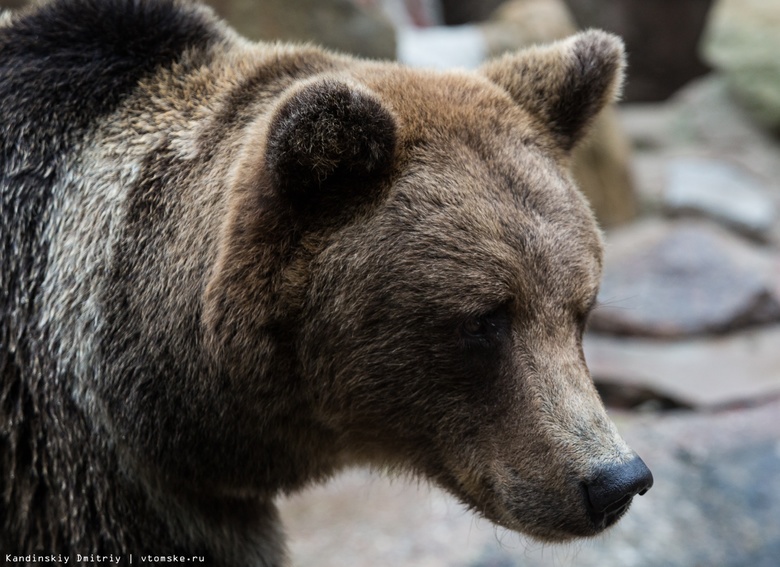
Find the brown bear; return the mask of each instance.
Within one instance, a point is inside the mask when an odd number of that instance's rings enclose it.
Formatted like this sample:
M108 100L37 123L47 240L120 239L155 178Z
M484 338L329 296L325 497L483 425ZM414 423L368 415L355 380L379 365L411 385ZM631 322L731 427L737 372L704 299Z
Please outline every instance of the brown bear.
M248 43L204 9L180 0L55 0L4 19L0 29L0 497L0 546L8 561L43 554L200 556L213 566L285 565L285 545L273 499L357 464L413 473L438 484L496 524L551 542L595 534L614 523L653 480L648 470L617 435L591 382L581 348L583 327L597 295L603 247L592 213L566 172L570 153L598 112L619 91L624 57L619 39L597 31L504 57L474 72L431 72L333 54L313 47Z

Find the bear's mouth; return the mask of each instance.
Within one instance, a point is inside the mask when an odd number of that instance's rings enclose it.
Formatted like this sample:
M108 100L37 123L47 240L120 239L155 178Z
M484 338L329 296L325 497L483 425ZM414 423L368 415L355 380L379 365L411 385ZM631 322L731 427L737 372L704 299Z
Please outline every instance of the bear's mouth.
M534 482L526 478L518 470L504 471L501 482L482 480L479 493L481 504L479 510L492 510L491 520L503 526L545 541L565 541L573 538L594 536L617 523L628 510L635 496L645 494L653 485L653 475L642 460L634 453L621 460L597 465L586 479L559 478L559 484L544 485L543 480ZM486 498L492 502L488 505L483 502Z
M450 473L439 475L438 482L458 498L464 505L497 525L544 542L559 543L578 538L595 536L617 523L628 510L634 495L628 495L603 510L596 510L589 499L586 482L571 481L563 491L546 490L517 479L519 475L515 472L513 482L501 486L485 475L478 482L466 484Z
M527 483L512 483L508 486L499 488L497 482L484 475L478 482L466 484L450 473L438 475L437 482L459 499L464 505L497 525L512 531L518 532L545 542L564 542L575 538L594 536L616 522L629 507L617 511L603 522L589 512L585 498L576 483L572 483L571 492L568 496L532 487Z

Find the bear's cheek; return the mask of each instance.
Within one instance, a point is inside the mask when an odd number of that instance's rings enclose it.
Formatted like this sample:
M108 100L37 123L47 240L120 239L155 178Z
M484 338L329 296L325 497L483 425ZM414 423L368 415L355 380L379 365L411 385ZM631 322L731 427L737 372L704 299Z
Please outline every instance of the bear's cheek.
M423 448L427 453L436 448L449 453L451 440L466 441L475 438L483 428L500 416L501 400L506 398L501 381L502 363L501 358L477 357L465 357L455 349L418 349L407 346L407 353L397 350L384 356L378 355L369 359L341 382L343 390L334 412L340 415L349 416L350 422L344 422L344 427L363 432L372 431L393 436L398 443L407 440L415 449Z
M505 414L502 400L509 399L503 378L509 352L475 352L462 349L452 328L436 321L429 315L412 323L384 320L370 324L372 329L318 326L317 340L312 343L317 347L316 386L319 390L320 411L325 421L353 445L365 450L361 454L352 456L358 460L396 464L435 480L449 473L449 455L460 454L464 445L481 445L480 435ZM335 350L345 354L338 357L328 355Z

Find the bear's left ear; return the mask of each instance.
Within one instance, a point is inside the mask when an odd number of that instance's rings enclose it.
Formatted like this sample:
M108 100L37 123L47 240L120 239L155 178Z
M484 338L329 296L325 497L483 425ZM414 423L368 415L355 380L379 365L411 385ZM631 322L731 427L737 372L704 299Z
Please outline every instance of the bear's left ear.
M514 54L509 54L485 64L480 70L492 81L505 89L517 103L541 121L552 136L557 146L569 153L584 135L591 122L604 106L617 98L622 86L625 63L625 54L622 40L616 36L597 30L590 30L547 46L530 48Z
M392 162L396 143L396 125L394 117L375 95L364 88L331 78L319 78L297 88L278 105L270 121L267 137L265 163L275 187L286 197L295 203L310 202L333 190L335 184L359 182L375 176L386 170Z

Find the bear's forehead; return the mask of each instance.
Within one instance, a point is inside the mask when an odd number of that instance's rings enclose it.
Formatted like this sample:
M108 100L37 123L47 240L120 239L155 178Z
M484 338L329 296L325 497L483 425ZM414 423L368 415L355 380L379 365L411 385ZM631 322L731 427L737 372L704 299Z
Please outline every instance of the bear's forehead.
M566 231L581 232L583 240L591 240L597 235L592 213L581 193L577 190L567 169L542 148L511 133L491 134L482 132L482 137L442 136L438 139L422 139L408 145L397 166L396 177L390 196L402 204L413 203L414 206L400 207L400 213L414 209L412 216L419 219L424 215L427 219L421 226L446 225L471 233L494 237L524 239L531 234Z
M348 240L361 249L354 257L379 259L383 268L369 271L390 276L393 281L405 281L426 300L454 310L478 311L488 305L500 304L512 297L546 296L551 302L572 301L587 304L597 288L601 269L601 240L590 210L574 186L552 160L534 150L520 151L500 170L467 151L451 151L445 160L437 148L421 147L399 172L385 199L372 216L359 226L364 233Z
M398 121L400 141L417 140L423 137L427 139L483 136L487 139L494 135L510 132L527 139L535 136L534 119L514 102L506 91L478 73L462 71L451 71L445 72L413 69L385 65L366 69L357 73L358 79L379 95L380 99L389 106Z
M551 151L542 125L509 97L505 91L487 79L475 73L457 72L441 73L399 68L397 73L388 73L383 67L383 72L371 77L368 83L392 109L398 125L398 166L406 178L418 177L433 192L445 192L448 196L459 195L462 203L475 200L509 200L500 207L505 214L515 209L517 214L533 211L544 214L570 208L581 209L581 202L571 198L572 187L558 153ZM446 195L431 196L436 200L447 199Z

